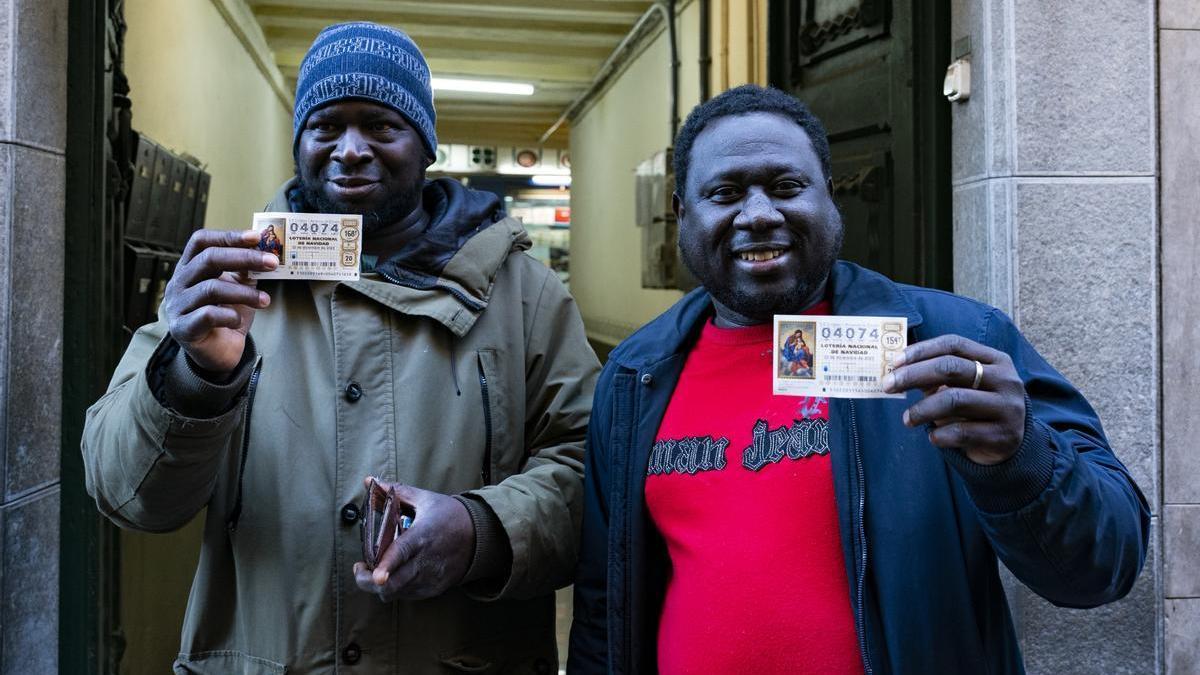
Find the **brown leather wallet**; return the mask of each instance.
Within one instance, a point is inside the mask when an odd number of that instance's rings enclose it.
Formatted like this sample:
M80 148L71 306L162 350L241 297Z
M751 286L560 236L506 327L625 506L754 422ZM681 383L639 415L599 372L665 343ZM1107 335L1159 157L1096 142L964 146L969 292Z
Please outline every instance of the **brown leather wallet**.
M400 498L393 489L385 487L372 478L360 510L360 531L362 542L363 557L367 568L373 570L392 542L410 526L415 515L414 507Z

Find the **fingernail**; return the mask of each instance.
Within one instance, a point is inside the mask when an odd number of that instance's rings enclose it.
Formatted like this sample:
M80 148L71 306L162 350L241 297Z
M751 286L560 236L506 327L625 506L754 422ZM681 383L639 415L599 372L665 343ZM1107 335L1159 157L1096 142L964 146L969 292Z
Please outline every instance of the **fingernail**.
M383 586L387 583L389 576L388 572L385 570L375 570L373 575L373 579L374 583L378 586Z
M269 253L263 253L263 264L269 268L273 268L278 265L278 261L277 257L273 254Z
M909 413L906 409L902 416L902 420L905 426L911 426Z
M270 298L268 294L260 291L259 294L259 305L262 307L266 307L270 302Z
M883 377L881 381L881 385L882 389L886 392L890 392L894 384L895 378L890 372Z
M905 361L905 352L901 351L893 357L891 362L894 367L898 367L902 365Z

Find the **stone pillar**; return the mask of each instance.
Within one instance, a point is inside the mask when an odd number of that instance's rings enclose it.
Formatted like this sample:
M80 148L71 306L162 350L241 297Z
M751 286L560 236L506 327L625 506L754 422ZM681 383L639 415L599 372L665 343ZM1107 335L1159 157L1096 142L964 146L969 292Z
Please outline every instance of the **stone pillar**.
M0 336L0 533L0 673L49 673L58 671L58 634L60 491L60 440L62 379L64 203L66 120L67 0L0 0Z
M1086 395L1098 411L1115 450L1147 496L1154 514L1150 555L1140 578L1128 598L1099 609L1085 611L1057 609L1016 582L1007 584L1029 673L1158 672L1161 668L1162 607L1159 544L1160 371L1157 190L1156 41L1154 0L952 0L952 40L957 52L969 49L973 83L969 101L952 104L955 290L998 306L1011 314L1031 342Z
M1200 670L1200 419L1197 415L1200 392L1200 255L1200 19L1200 4L1193 0L1161 0L1159 22L1159 76L1161 172L1163 315L1163 502L1165 626L1165 657L1167 674L1182 675Z

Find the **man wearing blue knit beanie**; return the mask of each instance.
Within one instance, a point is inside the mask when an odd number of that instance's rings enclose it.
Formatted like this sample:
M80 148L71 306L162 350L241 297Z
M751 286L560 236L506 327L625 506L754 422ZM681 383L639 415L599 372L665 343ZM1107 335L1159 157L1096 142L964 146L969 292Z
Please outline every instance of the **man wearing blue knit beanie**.
M424 178L438 145L429 69L415 42L398 30L372 23L346 23L322 30L302 62L297 85L293 143L297 175L281 188L266 210L363 214L363 278L353 282L251 281L246 273L276 268L275 255L255 250L255 232L199 231L192 237L165 294L158 321L137 331L106 395L89 411L83 446L89 490L105 515L124 527L149 531L176 530L204 509L207 523L175 668L176 673L325 672L556 672L554 590L570 582L576 558L581 505L583 444L598 365L573 302L553 272L523 253L531 244L519 221L505 216L497 196L467 189L455 180ZM408 515L404 530L386 513Z

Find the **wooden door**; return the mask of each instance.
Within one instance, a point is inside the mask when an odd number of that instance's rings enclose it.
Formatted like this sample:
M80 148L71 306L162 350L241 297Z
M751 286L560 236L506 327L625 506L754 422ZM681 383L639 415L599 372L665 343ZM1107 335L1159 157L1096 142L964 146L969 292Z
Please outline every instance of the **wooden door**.
M835 198L844 216L846 235L842 257L881 272L898 281L946 289L952 285L949 149L949 104L941 95L941 79L949 59L949 7L945 0L771 0L769 58L771 83L801 98L825 124L830 140Z

